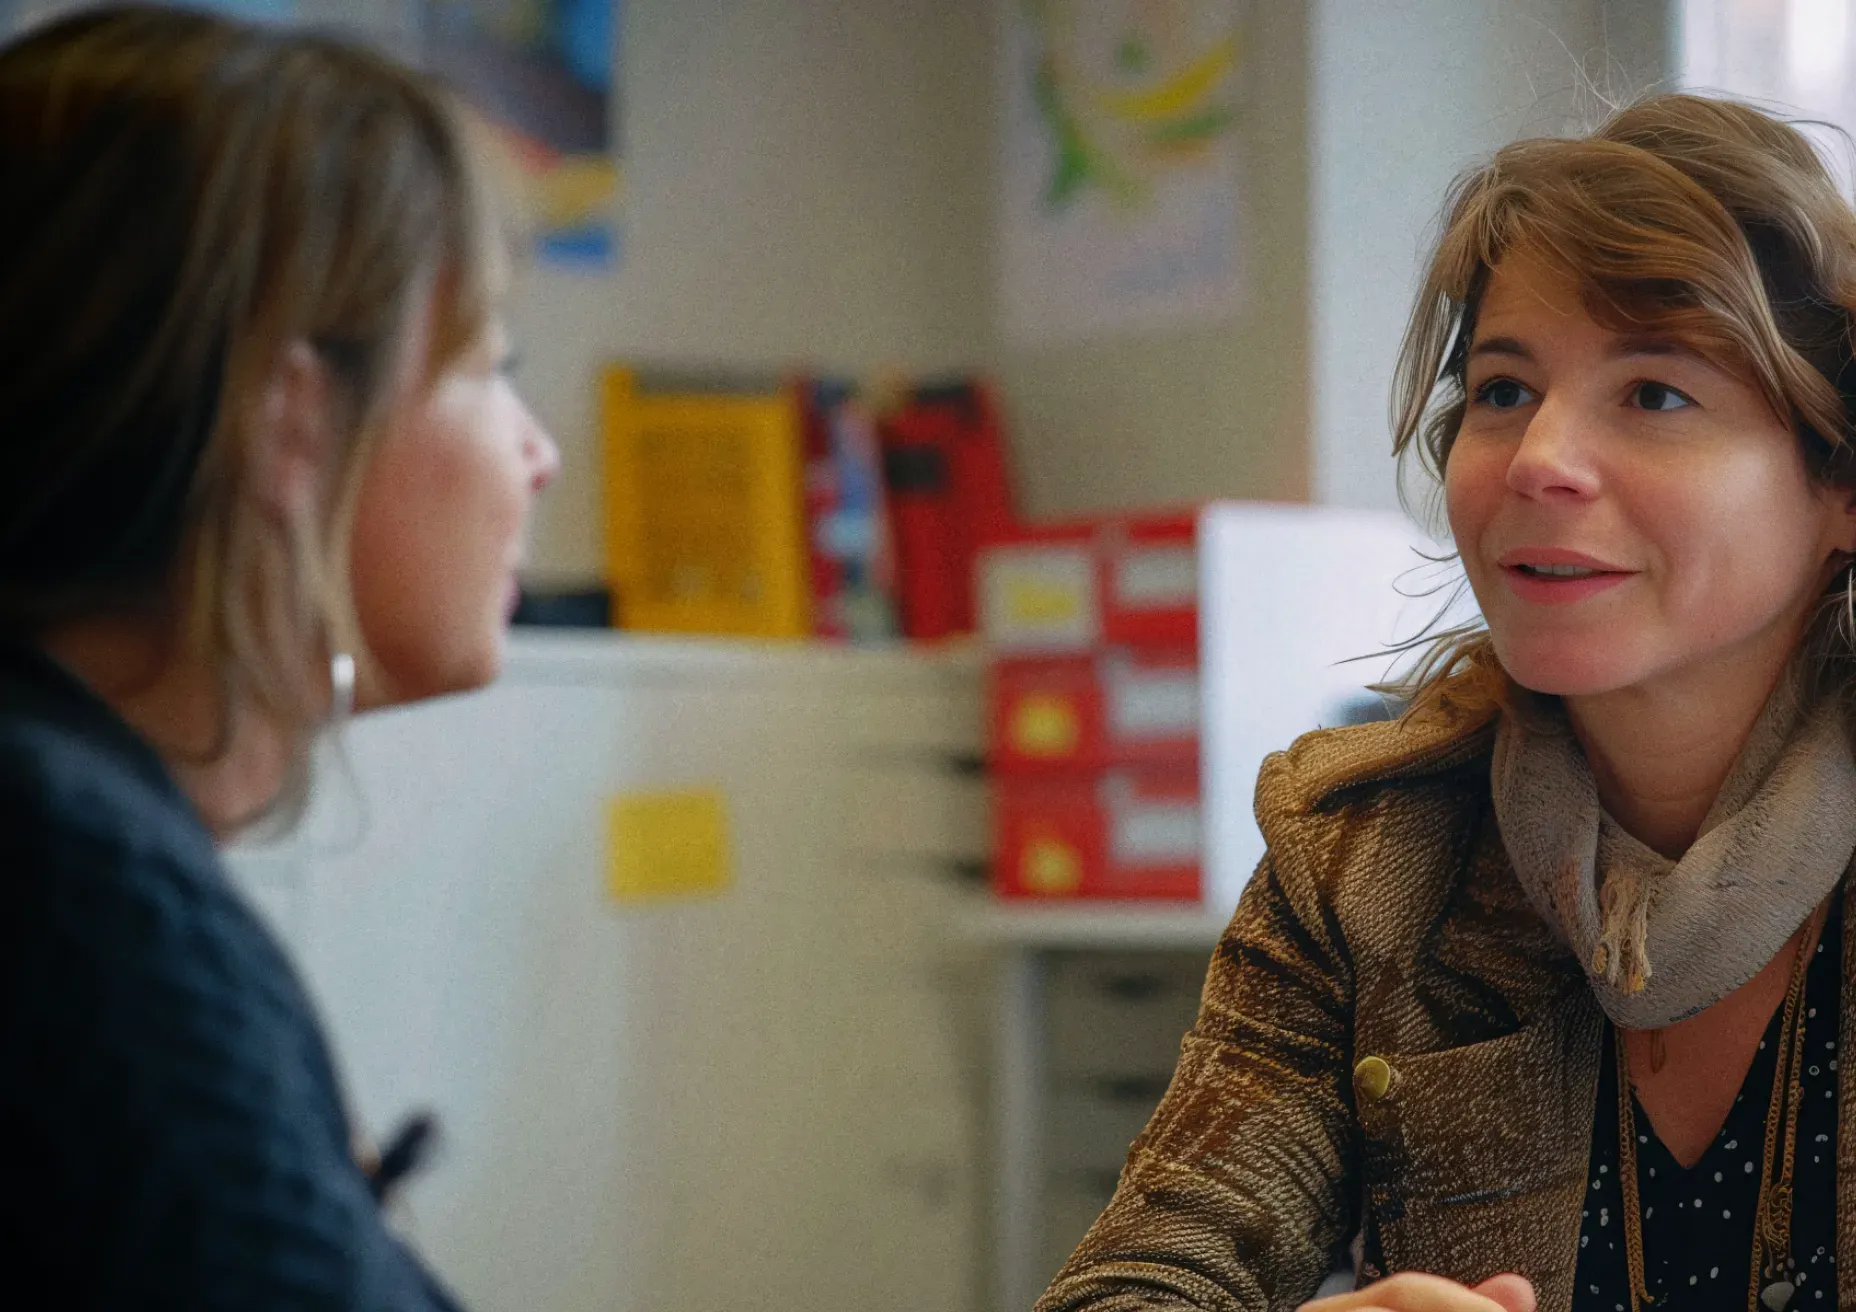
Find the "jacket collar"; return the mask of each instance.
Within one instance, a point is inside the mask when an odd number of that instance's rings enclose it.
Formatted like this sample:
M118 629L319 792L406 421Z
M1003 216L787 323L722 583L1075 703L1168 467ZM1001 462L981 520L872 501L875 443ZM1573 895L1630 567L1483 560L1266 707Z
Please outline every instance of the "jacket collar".
M149 786L172 797L192 813L192 807L156 750L80 677L36 646L16 639L0 639L0 724L34 721L52 726L116 758Z
M1317 808L1337 802L1342 794L1373 785L1410 782L1452 772L1491 754L1499 712L1465 712L1447 708L1310 736L1307 747L1297 744L1310 805Z

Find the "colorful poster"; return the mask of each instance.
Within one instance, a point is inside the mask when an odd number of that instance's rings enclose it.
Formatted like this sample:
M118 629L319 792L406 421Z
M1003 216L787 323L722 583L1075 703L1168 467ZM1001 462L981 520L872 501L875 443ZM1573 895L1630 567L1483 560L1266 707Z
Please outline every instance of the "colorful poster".
M623 0L426 0L425 51L427 66L457 87L506 132L531 186L540 257L547 263L582 268L605 268L616 262L619 246L620 173L615 142L614 81Z
M0 0L0 39L26 27L81 9L95 6L100 0ZM288 21L295 16L298 0L165 0L176 7L210 10L257 21Z
M1001 48L1002 105L999 258L1001 328L1008 345L1031 346L1222 320L1241 310L1247 282L1239 131L1244 57L1241 0L1001 0L1005 7Z
M623 0L178 0L183 4L254 20L297 24L352 33L401 60L425 67L450 83L503 130L528 182L539 255L544 262L582 269L607 268L619 258L620 196L615 89ZM82 7L96 0L0 0L0 35Z

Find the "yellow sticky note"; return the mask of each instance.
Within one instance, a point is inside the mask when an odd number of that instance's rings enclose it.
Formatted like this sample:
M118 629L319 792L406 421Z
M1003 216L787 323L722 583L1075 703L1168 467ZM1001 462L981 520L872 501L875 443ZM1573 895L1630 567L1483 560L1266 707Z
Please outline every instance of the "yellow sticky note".
M616 902L627 903L716 895L731 883L731 857L724 795L717 789L693 789L684 791L630 794L612 798L608 811L608 893Z

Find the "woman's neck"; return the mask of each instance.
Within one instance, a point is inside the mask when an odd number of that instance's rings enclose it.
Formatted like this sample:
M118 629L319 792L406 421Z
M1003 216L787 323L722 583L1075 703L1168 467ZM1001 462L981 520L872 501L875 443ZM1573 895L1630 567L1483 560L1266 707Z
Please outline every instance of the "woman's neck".
M218 681L202 661L190 660L162 628L129 621L91 620L61 628L42 638L43 649L89 686L154 747L216 838L225 840L261 813L279 793L289 767L286 736L262 717L226 703Z
M1679 859L1694 840L1790 660L1789 647L1773 652L1752 652L1717 658L1704 667L1663 677L1653 683L1589 697L1566 697L1566 711L1592 770L1601 806L1626 832L1669 859Z

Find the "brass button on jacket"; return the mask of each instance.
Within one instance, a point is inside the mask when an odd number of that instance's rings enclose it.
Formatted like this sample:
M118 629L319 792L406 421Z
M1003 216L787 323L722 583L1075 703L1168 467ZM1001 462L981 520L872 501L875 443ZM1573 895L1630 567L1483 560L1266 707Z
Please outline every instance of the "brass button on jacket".
M1354 1073L1355 1084L1360 1094L1369 1100L1376 1101L1385 1097L1390 1090L1393 1078L1393 1069L1382 1057L1368 1056L1357 1063Z

